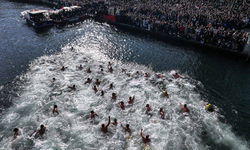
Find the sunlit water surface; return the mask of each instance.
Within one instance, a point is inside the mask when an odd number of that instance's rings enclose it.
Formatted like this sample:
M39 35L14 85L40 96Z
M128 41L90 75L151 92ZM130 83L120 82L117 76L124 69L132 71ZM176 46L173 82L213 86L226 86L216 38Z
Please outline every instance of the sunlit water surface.
M249 149L245 139L234 132L231 125L235 125L234 120L238 113L239 106L235 106L234 113L225 113L224 101L218 101L222 96L226 102L230 100L221 93L214 86L211 90L203 85L210 85L207 80L199 81L200 75L205 76L206 72L205 68L215 64L211 62L204 63L204 54L198 54L193 51L184 50L184 48L171 45L143 37L129 35L107 25L89 21L62 29L53 28L47 31L40 33L29 27L19 18L13 18L19 22L19 26L29 34L19 33L20 37L11 39L20 43L19 56L22 52L27 55L26 47L33 46L28 62L23 62L24 58L19 58L20 62L12 60L17 65L27 65L22 73L18 72L9 89L8 94L1 92L3 96L1 100L6 103L1 104L2 112L0 118L0 149L112 149L116 150L151 149L159 150L174 149L238 149L242 150ZM111 122L115 118L124 125L129 124L132 131L131 138L127 138L128 136L121 127L110 124L108 135L103 134L100 129L102 123L108 123L108 116L111 116ZM33 136L41 124L47 125L46 133L42 139ZM144 147L140 135L141 127L144 135L149 134L152 141L149 147ZM213 102L217 111L209 114L204 108L202 101ZM87 78L97 79L101 81L96 94L93 90L94 82L90 84L84 84ZM190 115L185 117L182 113L179 103L186 103L191 111ZM89 114L92 109L99 115L93 124L89 120ZM13 50L19 46L9 44L9 46L3 46L4 50L9 52L15 57ZM20 128L19 136L14 141L12 130L16 127ZM152 117L145 114L145 104L150 104ZM54 117L52 110L54 105L58 105L59 115ZM159 108L163 108L165 113L165 119L161 119L158 114ZM170 97L166 99L161 93L160 88L168 91ZM135 96L134 104L128 106L127 102L130 96ZM176 79L171 75L178 71L183 78ZM119 108L119 101L125 101L125 111ZM113 91L118 97L116 101L109 100ZM108 62L111 62L114 72L108 72ZM163 74L163 79L156 78L155 73ZM130 77L121 71L126 68L128 73L133 74ZM149 78L143 77L145 71L151 73ZM67 86L76 85L76 90L70 90ZM92 73L85 72L87 67L91 68ZM112 90L108 88L111 83L115 86ZM99 95L101 90L105 91L104 96ZM56 78L56 82L51 82L51 78ZM66 67L65 71L60 70L62 66ZM77 68L81 63L83 70ZM7 64L8 59L1 60ZM23 41L29 41L35 44L26 43ZM208 77L209 82L214 77ZM6 34L8 40L11 35ZM136 71L139 71L139 75L135 75ZM19 9L24 9L22 4ZM192 77L197 73L197 78ZM0 89L5 89L4 84ZM217 68L223 68L222 64ZM3 42L9 43L7 39ZM102 67L104 72L100 73ZM208 73L214 75L212 71Z

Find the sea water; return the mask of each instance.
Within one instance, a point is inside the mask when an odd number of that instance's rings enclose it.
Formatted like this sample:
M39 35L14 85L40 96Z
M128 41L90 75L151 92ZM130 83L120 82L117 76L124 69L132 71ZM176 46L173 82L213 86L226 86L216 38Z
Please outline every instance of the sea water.
M149 66L142 65L132 61L126 63L117 59L111 59L105 55L105 48L109 49L114 47L109 46L109 42L103 42L105 35L99 35L100 37L82 35L72 42L61 48L61 51L55 54L41 56L30 63L28 71L18 77L20 81L18 81L16 96L12 101L13 105L5 110L1 115L0 122L0 141L1 149L58 149L119 150L137 150L145 148L140 135L140 130L143 129L143 135L149 135L152 141L146 149L158 150L197 149L195 150L212 149L235 149L244 150L248 149L247 141L235 135L232 131L231 126L218 120L220 113L216 112L209 113L205 109L201 100L201 94L196 90L197 86L202 86L202 82L192 79L187 73L181 73L182 78L175 79L172 74L180 70L168 70L160 72L156 72ZM103 134L100 129L102 123L107 124L109 115L112 122L115 118L124 125L129 124L132 132L130 138L125 138L128 136L120 126L109 125L107 134ZM35 133L39 128L42 123L46 126L46 134L41 138L36 138ZM181 107L179 103L186 104L191 112L188 117L182 114ZM89 114L92 109L99 115L94 122L89 122ZM14 140L12 131L16 126L20 129L18 137ZM98 92L95 93L92 88L96 79L100 80L101 84L97 86ZM148 103L151 108L151 115L145 114L145 107ZM130 105L126 104L130 96L135 96L134 103ZM59 115L52 114L54 104L58 106ZM169 97L165 98L159 89L168 90ZM159 113L159 108L163 108L165 114L165 118L161 119ZM119 109L119 104L122 100L125 104L125 110ZM111 93L117 93L117 100L111 100ZM114 70L112 74L108 70L108 65L109 61ZM88 84L83 84L88 78L92 78L92 83ZM76 85L76 90L71 90L68 86ZM151 75L147 78L143 75L147 72ZM157 78L156 74L161 74L164 78ZM82 71L75 66L83 65ZM87 67L91 69L91 73L86 72ZM110 84L114 85L113 89L109 89ZM104 96L101 96L101 90L104 90ZM66 67L65 71L61 70L62 66ZM104 73L99 73L102 68ZM122 71L126 68L126 74ZM52 82L52 78L57 79ZM215 106L215 110L220 109ZM138 70L139 74L135 74ZM120 49L124 50L121 46Z

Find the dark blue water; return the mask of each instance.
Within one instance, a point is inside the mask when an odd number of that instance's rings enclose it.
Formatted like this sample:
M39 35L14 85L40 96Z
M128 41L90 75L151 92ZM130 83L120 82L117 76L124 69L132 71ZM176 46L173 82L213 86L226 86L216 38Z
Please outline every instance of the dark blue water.
M144 35L140 35L117 29L106 24L102 24L88 20L84 23L60 29L54 27L43 31L38 31L26 24L19 16L20 12L24 10L37 8L44 9L48 8L45 6L11 2L4 0L0 1L0 36L1 38L0 43L1 47L0 52L0 81L1 91L0 104L1 112L12 106L12 99L16 97L16 88L18 85L19 76L26 73L29 69L30 62L39 57L45 55L49 55L59 53L63 47L69 43L78 44L73 42L83 35L88 36L84 30L93 30L97 37L89 36L100 43L100 52L104 54L109 58L115 60L119 60L124 63L134 63L150 67L156 72L163 72L177 69L179 73L187 75L195 81L190 81L198 87L194 90L201 95L201 100L214 104L218 109L220 121L231 126L234 133L238 136L246 140L250 140L250 131L249 127L250 121L250 65L244 59L231 57L231 56L209 52L205 52L201 50L173 43L169 43L154 39ZM103 35L104 39L97 38ZM203 83L200 86L199 82Z

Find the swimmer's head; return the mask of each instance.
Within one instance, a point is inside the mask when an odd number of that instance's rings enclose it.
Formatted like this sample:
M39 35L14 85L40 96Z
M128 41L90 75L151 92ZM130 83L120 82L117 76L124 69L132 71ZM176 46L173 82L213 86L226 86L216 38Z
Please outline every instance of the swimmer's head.
M14 128L13 132L18 132L20 130L18 128Z
M161 109L160 107L160 111L163 111L162 107Z
M54 108L57 108L59 106L55 105L54 104Z
M100 125L103 127L105 127L105 124Z
M41 125L40 126L41 129L45 127L44 126L43 124Z
M95 112L92 110L91 113L92 114Z
M129 128L129 124L126 124L126 128Z
M117 122L117 119L115 117L114 122Z
M149 104L146 104L146 107L149 107Z
M147 140L149 137L149 135L146 135Z
M167 91L163 92L166 94L167 94Z
M188 107L186 106L188 105L184 104L184 108Z

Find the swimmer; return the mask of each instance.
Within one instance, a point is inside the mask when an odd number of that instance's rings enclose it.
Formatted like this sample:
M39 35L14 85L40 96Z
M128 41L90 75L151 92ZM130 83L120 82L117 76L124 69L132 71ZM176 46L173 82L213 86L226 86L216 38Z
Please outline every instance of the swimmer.
M141 129L140 135L141 135L143 143L146 145L147 143L151 142L151 138L150 140L149 135L147 135L145 136L147 137L143 136L142 131L144 129Z
M121 126L124 130L125 128L125 135L127 131L129 134L131 134L131 131L128 123L127 125L126 123L126 127L123 126L121 122L120 123Z
M116 100L117 99L117 95L114 93L112 93L111 100L114 99L112 100Z
M98 85L100 85L101 81L98 80L100 79L96 79L96 80L95 84Z
M111 62L108 62L108 66L111 66L112 65Z
M63 66L62 65L61 71L65 71L66 68Z
M136 71L135 75L140 75L139 71Z
M75 66L80 70L84 69L83 68L83 66L81 65L79 66Z
M160 74L155 74L158 78L162 78L164 77Z
M92 71L91 72L90 68L87 68L87 73L91 73Z
M119 106L123 111L125 109L124 102L122 100L119 104Z
M104 91L102 90L101 92L101 96L104 96Z
M55 82L56 79L54 78L53 77L51 81L52 83Z
M207 111L212 112L214 111L214 109L212 105L210 104L206 105L203 101L203 104L205 107Z
M113 89L113 84L110 84L109 87L109 89Z
M73 51L73 49L75 48L71 47L71 51Z
M135 98L135 96L132 97L134 98L129 97L128 103L131 104L132 104Z
M103 71L105 70L101 69L99 73L102 74L103 74Z
M55 64L56 59L52 60L48 61L53 64Z
M113 122L111 123L116 126L118 123L116 117Z
M110 123L110 117L109 115L109 120L107 124L106 125L104 124L101 125L101 127L102 125L101 130L104 134L108 132L108 127Z
M58 108L57 110L58 106L56 105L55 104L52 112L54 115L59 115Z
M150 110L151 112L151 107L148 105L150 104L146 104L145 114L146 113L147 115Z
M149 77L149 73L145 73L144 76L145 77Z
M14 139L17 138L18 134L19 128L14 128L13 133L14 131Z
M164 115L165 116L163 111L163 107L162 109L161 107L159 111L161 119L164 119Z
M168 91L162 91L164 90L160 89L162 92L164 96L164 97L168 97L169 96L167 92Z
M180 102L181 109L182 107L182 112L185 113L190 113L190 110L188 109L186 104L184 104L184 107Z
M109 72L112 73L114 71L112 67L108 67Z
M72 90L76 90L76 88L74 84L72 87L70 86L67 87L70 88Z
M172 74L176 79L180 77L181 79L181 76L177 73L173 74Z
M122 69L122 74L123 72L126 73L127 69Z
M43 136L45 132L46 128L43 124L39 127L41 128L36 132L35 137L38 133L40 136Z
M95 116L100 117L92 110L90 113L90 121L93 121L95 118Z
M95 91L95 94L98 90L96 86L93 86L93 90Z
M131 77L131 74L130 73L126 73L127 76L130 77Z
M70 90L75 90L75 88L76 90L75 85L71 86L68 85L68 88L72 89Z
M88 78L87 79L84 83L85 84L93 82L92 81L92 79Z

